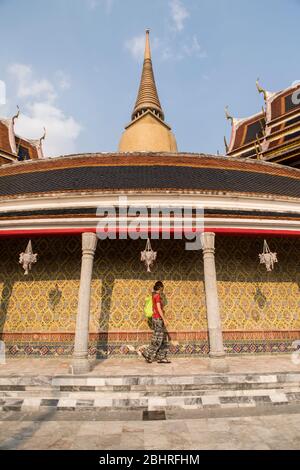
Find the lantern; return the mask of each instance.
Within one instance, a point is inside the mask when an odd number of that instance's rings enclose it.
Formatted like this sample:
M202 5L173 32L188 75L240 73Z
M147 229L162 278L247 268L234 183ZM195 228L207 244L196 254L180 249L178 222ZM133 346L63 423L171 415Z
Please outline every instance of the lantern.
M151 272L151 268L153 264L157 257L157 252L154 252L151 246L150 240L148 237L145 250L141 252L141 261L144 262L147 268L147 272Z
M266 240L264 240L263 254L259 254L260 262L260 264L265 264L268 272L272 271L274 268L274 264L278 262L277 255L277 253L272 253L268 245Z
M28 275L29 274L29 270L31 270L32 264L36 263L37 261L37 254L33 254L32 245L32 244L31 240L30 240L25 251L25 252L20 254L19 262L22 266L25 272L24 275Z

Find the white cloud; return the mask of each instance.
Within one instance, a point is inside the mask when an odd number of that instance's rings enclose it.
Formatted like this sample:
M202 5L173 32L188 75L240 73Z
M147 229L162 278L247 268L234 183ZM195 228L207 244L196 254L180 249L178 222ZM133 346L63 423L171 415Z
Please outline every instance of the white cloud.
M185 21L190 15L188 11L181 1L182 0L171 0L170 3L171 12L171 16L173 23L173 28L177 31L179 32L183 30Z
M130 53L133 58L139 62L143 61L145 49L145 43L146 39L145 37L145 33L140 35L139 35L125 41L125 49L127 49ZM159 50L161 48L162 44L160 39L156 37L151 37L151 51Z
M47 131L47 136L43 146L44 148L44 153L48 156L56 156L75 152L76 150L75 142L81 130L81 126L76 121L73 117L67 117L61 109L49 103L43 102L34 102L36 103L26 105L26 113L21 114L15 125L16 131L19 135L29 138L37 138L37 136L41 136L43 127L45 127Z
M111 12L113 7L114 1L115 0L105 0L106 6L106 11L109 15Z
M195 35L190 38L185 38L183 43L182 39L178 45L177 41L171 43L169 40L156 38L153 40L151 45L153 50L157 50L162 61L169 61L167 60L179 61L188 58L194 57L199 59L203 59L207 57L207 53L200 43L198 37ZM144 55L145 45L145 35L144 34L128 39L125 43L125 47L130 53L134 59L140 62L142 61Z
M71 86L71 81L69 76L64 72L60 70L56 72L56 79L57 83L60 88L60 89L65 90L69 89Z
M194 35L191 39L187 39L185 42L180 45L162 44L161 57L163 61L172 60L179 61L188 58L194 57L199 59L203 59L207 57L207 53L200 43L196 35Z
M171 60L174 59L175 54L171 47L167 46L162 50L161 56L163 61Z
M16 64L11 65L8 70L12 76L16 79L18 84L17 91L17 96L20 98L34 97L36 98L45 95L49 101L55 100L56 96L53 85L46 79L36 80L33 77L33 72L31 67L27 65L15 63Z
M86 0L87 5L89 9L94 10L99 5L99 1L97 0Z
M128 49L134 59L138 60L142 60L144 55L145 45L145 35L143 34L139 36L136 36L126 41L125 44L126 49Z
M103 5L105 6L106 12L108 14L110 14L113 6L114 0L85 0L86 3L89 9L93 11L94 10L100 6Z
M16 133L26 138L36 139L43 135L43 127L46 127L47 133L47 137L44 143L44 154L47 156L55 156L76 152L76 141L82 129L81 125L71 116L66 115L57 103L58 96L54 86L49 80L43 79L36 80L32 67L24 64L14 64L8 68L10 73L16 83L17 95L21 109L21 113L19 118L16 122ZM71 87L67 77L63 71L58 71L56 74L58 85L62 90Z
M182 47L182 51L185 55L190 57L195 56L199 58L206 58L207 54L200 44L198 39L197 36L193 36L192 40L190 44L184 44Z

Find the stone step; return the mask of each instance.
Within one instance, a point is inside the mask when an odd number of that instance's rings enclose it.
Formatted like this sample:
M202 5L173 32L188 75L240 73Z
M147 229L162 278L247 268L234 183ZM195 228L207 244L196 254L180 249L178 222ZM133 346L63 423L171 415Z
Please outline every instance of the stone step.
M155 390L114 390L114 391L99 389L101 390L74 390L62 391L56 388L51 389L21 390L12 390L12 389L0 391L0 398L24 398L29 397L34 398L53 398L57 399L66 398L86 399L115 398L134 398L152 397L191 396L198 397L209 395L213 395L232 396L238 396L267 395L271 393L296 393L300 392L300 385L286 384L280 388L261 387L255 388L226 389L227 388L211 389L196 388L192 390L179 390L171 388L167 389L162 389L157 386Z
M200 409L208 407L248 407L281 405L296 404L300 403L300 373L288 372L275 374L215 374L183 376L173 376L169 375L157 376L96 376L14 376L0 377L0 407L3 411L16 410L29 411L45 409L52 411L61 410L93 409L106 410L146 410L150 411L176 409Z
M127 387L127 390L141 390L150 387L182 387L186 389L200 388L205 389L230 388L247 388L262 387L267 388L280 387L284 384L300 384L300 373L290 372L285 373L271 374L215 374L180 376L169 375L155 376L133 376L129 375L125 376L74 376L70 375L62 376L0 376L0 390L7 390L8 386L12 390L29 390L38 387L42 389L51 389L56 388L62 391L68 389L68 391L83 390L110 390L114 391L121 387Z
M289 382L291 383L273 384L264 383L256 384L245 384L235 383L231 384L205 385L197 384L199 385L181 384L177 385L173 384L167 385L140 385L100 386L61 386L57 389L61 392L101 392L105 393L130 392L151 393L186 392L191 393L199 391L217 392L220 390L248 390L271 389L283 390L292 387L299 387L299 382Z
M224 408L245 407L272 406L280 405L300 404L300 391L286 393L268 390L260 394L255 393L239 395L224 395L221 391L220 395L184 396L171 396L167 397L153 396L135 397L102 397L85 399L84 397L71 397L65 398L43 397L17 397L13 398L3 397L0 398L0 411L47 411L52 412L56 411L79 410L108 410L112 411L121 410L141 410L156 411L161 410L184 409Z
M172 385L176 386L183 385L190 385L224 386L234 384L243 384L247 385L254 384L269 384L296 383L300 384L300 373L283 373L278 374L236 374L200 375L178 376L137 376L103 377L61 376L53 377L52 386L93 386L97 387L118 386L152 386L157 385L161 386L166 385Z

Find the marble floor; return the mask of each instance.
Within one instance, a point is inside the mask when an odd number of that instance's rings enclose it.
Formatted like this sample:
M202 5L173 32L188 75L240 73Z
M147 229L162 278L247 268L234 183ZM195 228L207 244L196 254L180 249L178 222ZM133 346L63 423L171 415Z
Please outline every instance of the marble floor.
M194 410L189 414L181 410L148 420L135 410L125 413L118 411L113 418L98 414L94 411L89 414L82 411L67 412L49 408L42 412L30 413L12 411L0 412L0 450L44 449L136 450L166 450L245 449L300 449L300 406L290 404L284 408L280 406L273 406L268 409L263 406L258 409L223 409L202 410L198 416ZM147 364L140 358L112 358L95 363L88 377L125 376L135 375L172 376L206 375L211 373L210 360L202 357L174 358L171 364ZM68 374L71 358L8 358L6 364L0 364L0 376L4 381L14 377L34 377L63 375ZM300 364L295 364L289 355L240 356L227 357L230 374L263 374L300 371Z
M119 358L113 357L92 363L93 368L88 375L95 376L154 375L167 375L206 374L210 372L210 358L198 357L172 358L171 364L146 364L142 358ZM296 371L300 371L300 364L295 364L292 360L292 355L263 355L261 356L235 356L227 357L226 361L229 368L229 373L260 373ZM0 376L13 375L59 375L68 374L71 358L7 358L6 364L0 364Z
M108 421L82 416L82 420L77 414L71 420L66 414L60 413L59 419L56 415L34 416L25 416L18 413L0 414L0 450L43 450L47 449L52 450L64 449L69 450L239 450L259 450L300 449L300 414L296 413L284 414L280 414L252 416L234 416L204 417L200 419L182 419L155 421L118 420Z

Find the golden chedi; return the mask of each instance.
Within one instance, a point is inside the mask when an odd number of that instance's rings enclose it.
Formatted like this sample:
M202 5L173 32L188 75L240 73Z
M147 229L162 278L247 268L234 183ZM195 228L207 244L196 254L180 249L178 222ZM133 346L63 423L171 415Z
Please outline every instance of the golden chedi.
M127 125L121 139L119 146L119 152L137 152L141 151L156 152L177 152L177 143L169 125L164 122L164 114L161 106L156 87L153 70L151 56L149 38L149 29L146 32L146 42L143 68L140 86L137 99L133 113L131 122Z

